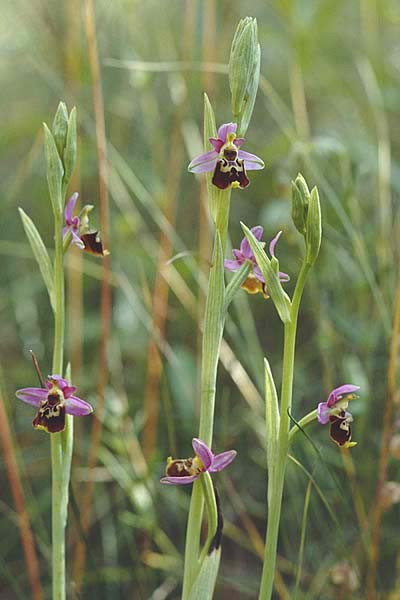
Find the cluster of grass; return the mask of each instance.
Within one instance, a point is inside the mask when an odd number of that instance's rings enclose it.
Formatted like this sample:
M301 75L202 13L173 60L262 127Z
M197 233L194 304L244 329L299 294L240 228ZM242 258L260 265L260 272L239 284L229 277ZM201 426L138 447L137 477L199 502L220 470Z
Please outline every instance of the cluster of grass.
M399 463L388 447L399 426L396 362L399 337L399 210L400 7L394 0L293 0L244 3L237 0L99 1L95 2L97 42L101 71L107 139L112 275L112 326L108 346L109 375L96 468L88 470L88 455L95 440L89 419L77 424L68 545L70 580L79 580L78 543L87 549L81 587L71 585L70 598L178 598L189 491L159 486L166 456L190 456L190 441L197 430L199 386L198 370L206 271L210 255L209 224L203 184L185 171L188 160L201 151L203 90L212 98L219 124L230 119L226 60L235 26L247 10L257 19L262 53L260 89L245 148L264 158L268 169L253 176L250 188L234 195L229 229L233 248L242 237L239 221L264 225L266 240L283 228L279 254L282 270L296 275L302 250L290 219L290 181L300 169L310 184L319 186L325 233L320 257L307 287L300 318L293 417L298 418L324 400L332 388L346 381L361 385L361 399L353 405L355 449L342 453L329 441L326 430L315 425L308 432L317 448L304 436L298 436L288 469L279 550L276 598L396 598L399 590L398 504L381 503L385 482L399 479ZM60 98L77 107L79 119L79 172L70 191L79 190L83 203L99 204L93 89L84 2L53 3L18 1L4 6L0 35L2 84L0 244L1 402L7 409L1 420L3 452L1 514L0 599L28 598L31 585L20 537L21 508L16 507L11 478L19 478L40 565L40 581L46 598L50 588L50 471L47 435L31 428L29 408L14 401L14 389L34 384L28 350L34 350L45 373L50 369L53 324L47 298L17 215L17 205L34 217L50 246L52 233L40 123L53 114ZM226 524L218 598L256 598L261 567L265 521L265 462L263 417L263 357L266 353L279 379L282 328L270 302L240 292L227 322L220 363L215 437L221 449L236 448L239 456L229 473L217 476ZM75 253L68 262L68 345L74 381L84 398L96 405L101 331L99 313L102 270L100 263ZM94 486L87 527L82 528L81 501L91 478ZM12 440L6 453L4 428L9 424Z

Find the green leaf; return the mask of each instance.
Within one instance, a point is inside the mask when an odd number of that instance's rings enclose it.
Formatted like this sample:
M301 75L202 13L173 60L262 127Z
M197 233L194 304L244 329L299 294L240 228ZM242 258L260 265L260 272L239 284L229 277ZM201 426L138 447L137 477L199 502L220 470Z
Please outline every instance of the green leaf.
M233 299L236 293L247 278L250 272L251 265L249 261L245 261L241 266L239 270L235 272L232 278L226 288L225 295L225 300L224 304L223 315L225 316L228 310L229 306Z
M45 151L47 167L47 179L50 196L54 213L58 215L62 214L63 209L62 202L62 183L64 171L63 167L56 145L53 135L45 123L44 124L45 146Z
M287 323L291 321L290 312L291 301L283 289L277 272L272 265L263 248L263 244L258 241L248 227L242 223L241 224L242 228L249 243L266 283L267 292L272 299L280 317L283 322Z
M68 124L68 129L63 159L64 159L64 166L65 170L63 186L65 190L71 178L75 167L77 154L77 130L76 113L76 109L77 108L73 107L70 114Z
M266 425L267 447L267 461L269 474L271 477L271 474L275 461L280 423L280 416L278 402L278 398L272 372L268 360L264 357L265 379L265 391L266 413Z
M219 567L221 555L221 550L217 549L205 557L204 561L199 574L196 579L189 593L188 600L212 600L216 583Z
M51 305L54 311L55 306L54 287L54 277L52 264L46 248L40 235L35 225L29 216L24 212L22 208L19 208L19 212L21 217L23 226L41 273L50 298Z

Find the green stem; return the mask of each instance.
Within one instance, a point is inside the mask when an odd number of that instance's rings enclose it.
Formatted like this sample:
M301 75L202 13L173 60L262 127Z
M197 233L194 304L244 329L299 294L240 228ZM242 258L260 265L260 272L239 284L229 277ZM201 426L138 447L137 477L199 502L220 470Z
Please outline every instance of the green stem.
M319 410L315 409L300 419L297 424L294 424L291 428L289 432L289 446L293 440L297 433L306 427L307 425L316 420L318 412Z
M214 311L208 309L212 302L216 286L211 286L210 283L213 277L213 269L218 269L215 260L210 269L209 282L207 293L203 335L201 374L201 398L200 415L199 438L211 447L213 434L215 398L217 370L223 330L223 316L224 302L218 315ZM201 526L204 504L204 498L200 482L198 480L194 483L189 512L186 538L183 581L182 600L187 600L189 593L201 566L199 559L200 538ZM216 230L219 234L223 253L225 249L229 216L231 190L221 194L215 221ZM224 286L224 276L222 272L222 281L215 281L216 285ZM212 352L207 351L212 346ZM215 235L215 244L218 239Z
M52 433L51 438L52 488L52 572L53 600L65 600L66 596L65 581L65 533L68 491L65 484L63 441L62 433ZM62 214L55 214L55 245L54 278L55 308L54 312L55 326L53 360L52 373L63 376L63 361L65 318L64 293L63 250L62 229Z
M303 263L296 286L291 307L291 321L284 325L284 349L282 383L280 410L281 419L278 440L277 454L274 468L268 483L269 495L268 519L263 569L259 596L259 600L269 600L272 594L275 571L277 547L286 463L289 440L289 427L290 423L288 414L291 410L296 336L298 313L301 299L310 265Z
M207 513L207 538L202 550L199 561L201 570L204 559L208 552L212 540L216 533L218 517L217 514L217 508L214 489L210 474L207 472L200 477Z

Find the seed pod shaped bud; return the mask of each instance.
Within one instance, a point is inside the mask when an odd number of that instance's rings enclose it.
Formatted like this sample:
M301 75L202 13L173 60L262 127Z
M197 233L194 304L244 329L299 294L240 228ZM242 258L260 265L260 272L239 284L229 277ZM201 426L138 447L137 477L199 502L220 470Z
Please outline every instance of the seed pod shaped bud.
M254 104L258 86L260 62L260 51L257 39L257 23L256 19L246 17L240 21L234 36L232 43L229 64L229 81L232 97L231 103L234 120L239 124L239 134L244 135L246 131ZM246 123L242 122L244 114Z
M317 188L315 186L311 192L309 201L306 225L306 233L305 237L306 245L306 260L307 264L312 265L314 264L318 256L321 242L322 235L321 212L319 197Z
M293 222L298 231L303 235L305 235L309 201L310 199L310 193L304 177L299 173L294 182L292 180L292 211L291 213Z
M52 133L44 122L44 135L45 151L47 171L47 179L50 197L53 208L54 214L62 214L63 207L62 204L62 196L61 191L64 172L63 165L59 155L54 137Z
M59 155L62 161L67 137L68 125L68 113L66 105L64 102L60 102L57 109L53 122L52 127L52 131Z

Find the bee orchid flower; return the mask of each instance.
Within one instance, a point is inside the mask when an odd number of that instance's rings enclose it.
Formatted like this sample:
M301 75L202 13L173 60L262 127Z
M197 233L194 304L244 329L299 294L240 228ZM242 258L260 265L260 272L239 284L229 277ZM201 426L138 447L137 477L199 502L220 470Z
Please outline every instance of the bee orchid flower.
M189 484L196 480L204 472L214 473L225 469L235 458L238 453L234 450L227 451L214 455L210 448L200 439L193 438L192 445L195 454L195 458L179 459L168 458L166 469L166 476L160 480L162 484L177 485L184 485Z
M269 298L266 288L265 281L249 243L245 236L240 245L240 250L234 249L232 252L235 260L231 260L225 259L224 264L225 268L233 272L237 271L246 260L251 262L251 272L241 287L250 294L261 292L265 298ZM283 231L280 231L273 239L270 243L269 250L271 257L275 258L275 247ZM255 238L260 242L263 234L263 226L254 226L251 230ZM279 278L281 282L287 282L291 279L288 274L279 271Z
M77 416L82 416L87 415L93 412L92 406L85 401L74 395L77 388L69 384L67 380L58 375L49 375L45 383L46 388L39 388L33 387L20 389L16 393L17 398L36 407L38 411L33 421L33 427L52 433L63 431L65 427L65 415L69 414Z
M245 171L252 170L259 170L264 168L264 162L258 156L239 149L246 139L236 137L237 123L228 123L220 126L218 130L218 138L208 138L214 149L194 158L189 165L188 170L193 173L200 173L213 172L212 183L220 189L224 190L231 187L243 189L249 185L249 180Z
M317 416L319 423L323 425L330 423L330 438L341 447L349 448L357 444L351 441L352 435L351 424L353 421L353 417L351 413L347 411L349 401L357 397L355 393L361 387L351 384L345 384L332 390L326 402L318 403Z

